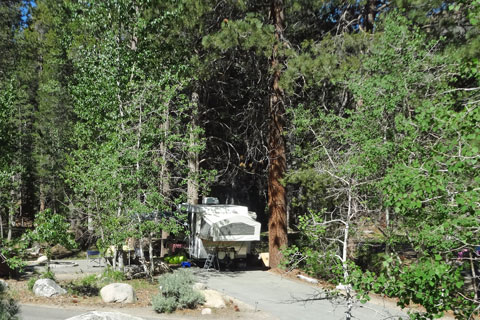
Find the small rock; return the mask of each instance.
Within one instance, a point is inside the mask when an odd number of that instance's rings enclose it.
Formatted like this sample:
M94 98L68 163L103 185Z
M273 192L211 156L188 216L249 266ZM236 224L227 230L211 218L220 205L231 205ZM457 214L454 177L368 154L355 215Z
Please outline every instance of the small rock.
M58 295L66 294L67 292L66 290L62 288L54 281L50 279L40 279L35 282L35 283L33 287L33 291L36 296L50 297Z
M141 318L117 312L105 312L95 311L91 311L87 313L86 313L66 319L67 320L144 320Z
M201 314L204 315L210 315L212 314L212 310L209 308L204 308L203 310L202 308Z
M206 284L199 282L198 282L194 284L193 287L194 290L206 290L207 288Z
M4 287L4 288L8 288L9 286L7 282L5 280L1 279L0 280L0 285Z
M46 263L48 259L46 256L40 256L36 261L37 264L42 265Z
M109 303L113 302L128 303L133 303L136 301L136 297L135 292L132 286L128 284L122 283L113 283L104 287L100 290L100 294L104 302Z
M204 294L205 300L204 306L210 308L217 308L215 309L225 308L226 306L223 296L218 292L214 290L203 290L202 293Z

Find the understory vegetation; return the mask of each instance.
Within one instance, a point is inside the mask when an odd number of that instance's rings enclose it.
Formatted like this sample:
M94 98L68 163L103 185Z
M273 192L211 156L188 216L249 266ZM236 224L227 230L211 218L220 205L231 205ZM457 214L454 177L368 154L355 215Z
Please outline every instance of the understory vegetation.
M160 238L167 234L176 241L184 242L189 217L177 209L181 203L197 204L206 196L218 197L221 203L247 205L268 232L270 267L296 268L345 288L346 319L354 317L354 303L367 301L372 293L396 298L401 307L417 304L424 306L423 312L411 312L412 319L431 319L451 310L458 319L473 319L480 310L480 0L441 1L437 0L224 0L14 0L0 1L0 254L13 275L23 268L28 246L42 248L50 261L52 245L93 249L111 260L112 272L122 272L124 249L135 238L142 272L152 280ZM163 280L168 287L155 298L155 309L165 313L201 302L197 293L188 291L190 276L176 273ZM93 278L71 286L73 290L93 286Z
M6 297L6 291L8 288L1 283L0 284L0 319L3 320L15 320L19 319L18 315L19 311L19 307L15 301L13 299Z
M173 273L168 273L160 276L158 281L160 293L152 298L152 305L154 310L159 313L171 313L178 309L190 309L195 308L197 305L205 303L205 299L201 292L197 291L193 287L195 280L194 276L191 271L184 269L179 269Z

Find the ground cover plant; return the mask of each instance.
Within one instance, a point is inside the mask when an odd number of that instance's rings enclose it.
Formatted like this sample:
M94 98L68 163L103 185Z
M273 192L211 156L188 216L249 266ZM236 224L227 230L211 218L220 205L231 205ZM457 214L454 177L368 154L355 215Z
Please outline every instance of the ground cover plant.
M165 274L159 277L158 281L160 293L152 298L152 305L154 310L159 313L171 313L178 309L195 308L196 306L205 302L204 296L198 291L193 289L193 285L195 281L194 276L191 271L184 269L179 269L174 272Z
M3 320L15 320L19 319L18 315L19 311L19 307L15 301L11 298L9 298L6 294L7 287L0 283L0 319Z

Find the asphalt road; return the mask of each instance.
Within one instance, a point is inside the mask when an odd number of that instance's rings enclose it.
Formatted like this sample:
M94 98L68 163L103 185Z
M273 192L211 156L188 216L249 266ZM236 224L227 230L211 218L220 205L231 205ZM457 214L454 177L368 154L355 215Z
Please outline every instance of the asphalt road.
M181 320L182 318L177 317L173 318L165 315L152 316L153 311L139 308L135 308L107 309L103 308L99 309L69 308L64 308L52 306L28 305L20 305L20 319L25 320L64 320L69 318L75 316L95 310L100 311L114 311L132 315L147 320L156 320L160 319L171 320Z
M238 299L276 317L281 320L299 319L304 320L336 320L345 319L346 306L344 302L335 302L328 299L322 299L323 294L318 288L308 284L265 271L221 272L197 270L197 275L208 287ZM384 301L378 301L378 303L357 304L353 311L353 316L357 319L364 320L397 319L408 319L407 314L390 302Z
M206 271L202 269L192 268L199 281L203 282L210 288L237 299L249 305L260 314L270 315L281 320L290 320L294 319L305 320L336 320L345 319L346 306L344 301L335 301L323 298L325 296L319 288L305 282L293 280L267 271L251 271L229 272ZM400 309L392 301L378 299L366 304L356 304L353 311L353 316L358 320L409 319L405 311ZM45 308L41 307L41 314L38 307L22 306L22 319L28 320L47 319L64 319L90 310L68 310ZM90 265L84 260L75 260L77 266L71 267L62 265L52 268L58 279L76 277L91 273L100 273L104 268ZM159 319L155 315L145 313L142 318L149 319ZM182 319L162 316L160 319ZM140 316L137 311L133 311L133 315ZM126 309L120 309L121 313Z

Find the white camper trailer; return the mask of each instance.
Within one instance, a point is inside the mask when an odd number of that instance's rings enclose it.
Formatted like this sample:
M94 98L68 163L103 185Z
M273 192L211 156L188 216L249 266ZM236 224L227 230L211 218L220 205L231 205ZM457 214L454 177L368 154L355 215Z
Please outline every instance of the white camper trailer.
M187 210L189 218L190 229L189 244L189 253L192 259L206 259L209 254L215 254L218 258L220 262L230 261L236 259L243 259L250 253L251 241L260 241L260 232L261 224L255 220L256 214L248 211L247 206L231 205L222 205L218 204L218 199L214 198L204 198L202 205L189 205L185 204L181 207Z

